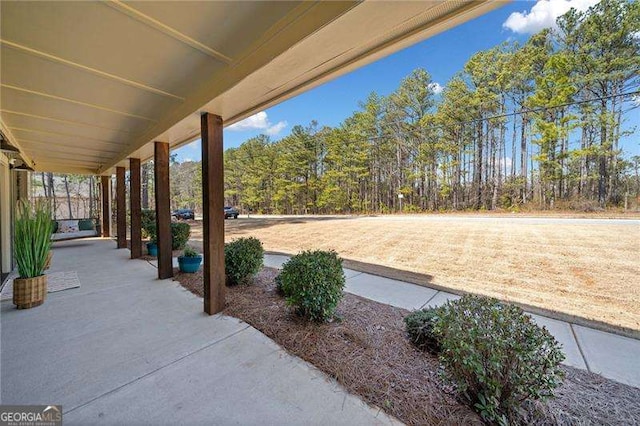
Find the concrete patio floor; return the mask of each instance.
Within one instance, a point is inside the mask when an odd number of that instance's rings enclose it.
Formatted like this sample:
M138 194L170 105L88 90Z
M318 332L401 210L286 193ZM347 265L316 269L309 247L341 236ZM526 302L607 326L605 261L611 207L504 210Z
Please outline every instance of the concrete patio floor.
M566 357L565 364L600 374L605 377L631 386L640 387L640 363L638 359L640 352L640 340L630 338L539 315L530 314L538 324L547 328L562 345ZM372 300L410 310L418 309L429 306L438 307L450 300L459 299L457 295L413 284L348 269L345 269L346 283L346 291ZM265 258L265 266L280 268L288 260L288 256L276 254L268 254Z
M353 425L385 424L398 422L344 390L335 382L309 364L289 354L261 333L239 320L222 315L208 316L202 312L202 301L171 280L157 280L155 267L146 262L129 259L129 250L116 250L112 240L88 239L55 244L52 271L77 271L82 287L49 294L43 306L28 310L16 310L11 301L2 302L0 310L0 398L2 404L62 404L65 424L151 424L155 425L194 424L279 424L345 424Z

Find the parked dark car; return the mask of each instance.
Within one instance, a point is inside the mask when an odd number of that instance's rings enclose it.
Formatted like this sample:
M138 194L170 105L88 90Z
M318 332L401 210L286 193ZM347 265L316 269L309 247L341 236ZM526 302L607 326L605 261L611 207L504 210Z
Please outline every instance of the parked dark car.
M194 211L191 209L178 209L173 212L171 215L177 219L181 219L185 220L190 219L195 219Z
M239 212L236 208L228 206L225 206L224 209L224 214L225 219L230 218L237 219L239 214Z

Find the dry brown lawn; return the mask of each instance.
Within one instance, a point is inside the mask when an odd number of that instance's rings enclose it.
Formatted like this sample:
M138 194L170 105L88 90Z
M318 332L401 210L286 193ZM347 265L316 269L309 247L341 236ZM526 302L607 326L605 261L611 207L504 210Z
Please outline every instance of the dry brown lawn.
M506 217L432 215L428 216L255 218L226 221L226 240L244 236L255 236L263 242L266 250L293 253L308 249L334 249L344 258L428 275L430 283L456 290L476 293L547 309L634 330L640 330L640 224L623 221L547 219L514 219ZM200 223L195 223L192 239L201 240Z

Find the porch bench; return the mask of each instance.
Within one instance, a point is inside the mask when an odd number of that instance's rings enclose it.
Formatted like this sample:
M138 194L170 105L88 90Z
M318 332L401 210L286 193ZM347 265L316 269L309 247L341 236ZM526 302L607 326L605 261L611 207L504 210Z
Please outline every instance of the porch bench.
M63 220L54 220L53 231L51 238L52 241L58 241L82 238L93 237L98 236L99 234L96 228L96 224L94 219L65 219Z

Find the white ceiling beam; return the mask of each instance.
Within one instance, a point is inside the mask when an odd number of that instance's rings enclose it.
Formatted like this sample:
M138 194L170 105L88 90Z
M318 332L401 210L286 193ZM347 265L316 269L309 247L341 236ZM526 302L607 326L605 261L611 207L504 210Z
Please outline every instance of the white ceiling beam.
M139 115L117 110L95 104L92 104L84 102L45 93L32 90L3 83L1 83L0 86L9 89L47 98L92 108L116 114L148 121L155 123L157 121L151 118Z
M21 138L20 141L25 147L29 147L31 145L38 145L47 146L49 151L53 149L58 152L69 152L69 150L77 151L79 150L83 151L101 153L109 155L115 154L119 151L114 151L106 149L98 148L90 147L92 148L82 147L72 147L65 143L58 143L50 141L42 141L30 139Z
M85 122L79 121L67 120L33 114L10 110L0 108L0 113L22 116L36 119L56 122L69 125L85 126L100 129L119 132L132 134L133 132L127 129L119 128L107 127Z
M93 170L94 170L104 165L105 158L98 155L88 155L77 153L79 152L67 153L47 149L46 151L38 150L35 151L29 148L26 148L22 151L26 154L39 161L34 161L35 168L43 163L56 163L63 164L67 163L73 165L86 165ZM37 157L39 153L41 157ZM43 161L40 160L42 156Z
M120 142L98 139L99 138L88 137L80 135L69 134L65 133L48 131L27 128L19 127L9 127L10 130L15 131L38 133L51 135L67 137L74 137L82 139L87 139L96 141L101 143L119 146L123 146L125 144Z
M127 4L118 0L109 0L104 3L112 8L129 16L152 28L157 30L174 39L223 63L229 64L233 63L233 59L192 38L181 32L147 15Z
M93 168L87 167L81 167L73 165L66 165L62 163L49 162L38 164L35 168L35 172L47 172L69 174L94 175L98 175L97 170Z
M94 68L53 55L4 39L0 39L0 44L25 52L32 55L41 57L51 61L56 62L88 72L127 85L159 95L172 98L179 101L184 101L183 97L176 95L154 87L122 77Z
M47 159L41 164L67 164L84 165L89 164L88 169L94 170L98 168L102 163L98 161L86 160L81 160L65 159L52 157ZM37 163L38 165L42 163Z
M92 163L97 165L101 165L104 161L104 158L98 155L91 155L76 153L78 152L69 153L47 150L46 155L47 161L56 160L70 161L71 162L77 161L83 163ZM28 149L24 150L28 153L34 153Z

